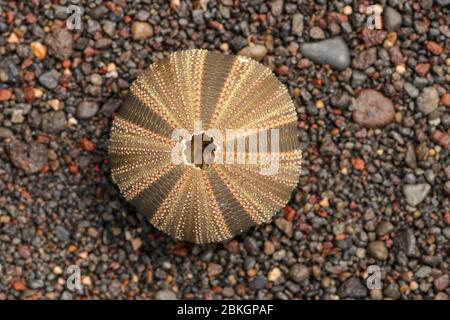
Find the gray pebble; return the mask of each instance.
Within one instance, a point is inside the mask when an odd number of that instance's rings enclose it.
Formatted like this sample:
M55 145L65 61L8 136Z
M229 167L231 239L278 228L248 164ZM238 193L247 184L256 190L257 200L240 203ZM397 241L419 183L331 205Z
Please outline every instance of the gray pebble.
M357 70L353 70L352 75L352 79L351 84L353 88L358 88L356 87L362 86L367 79L367 75L363 72Z
M257 242L256 241L253 237L246 237L244 240L244 246L248 253L255 256L259 254L260 253L260 249Z
M414 98L418 97L419 93L419 91L415 86L408 82L405 82L404 84L404 88L407 94L412 98Z
M66 124L66 117L64 112L62 111L52 111L46 113L42 115L42 119L41 126L43 131L50 133L57 133L64 129Z
M389 6L384 9L383 14L383 20L384 26L387 31L397 31L400 27L402 23L402 17L400 13L395 9Z
M415 257L417 254L416 239L414 233L412 229L408 228L409 229L403 229L397 232L393 238L395 247L398 252L403 252L406 256L411 257Z
M104 5L100 5L89 11L89 15L94 19L99 20L103 18L107 15L109 11Z
M230 47L234 52L238 52L242 49L247 45L247 41L244 37L240 36L235 36L237 37L233 37L230 41Z
M338 70L342 70L348 67L350 63L350 55L348 47L341 37L335 37L335 38L323 40L323 41L311 43L305 43L300 46L300 50L303 55L316 63L323 64L330 64L334 68Z
M385 241L374 241L369 244L368 249L367 249L369 254L376 259L381 260L386 260L388 257L389 252L384 242Z
M367 295L367 289L362 283L360 279L356 277L352 277L343 283L339 289L339 294L341 298L365 298Z
M411 206L414 207L418 205L426 198L429 193L431 189L430 185L426 183L421 183L423 184L417 184L413 185L409 184L403 186L403 194L404 192L406 202Z
M310 272L307 266L300 264L295 264L290 268L289 275L290 279L297 283L302 283L308 279L310 275Z
M260 276L256 276L250 283L250 287L255 290L259 290L263 289L266 285L267 284L267 280L265 276L259 275Z
M391 222L383 220L377 225L376 232L379 237L383 236L393 231L394 228Z
M393 282L386 286L383 292L386 297L393 299L398 299L401 297L401 293L399 289L399 285L397 283Z
M434 87L426 87L428 88L424 88L416 100L416 104L419 111L424 114L427 115L431 113L436 110L439 104L439 95L437 91Z
M431 267L427 266L421 266L415 273L415 277L417 277L419 279L425 278L431 275L432 270Z
M192 16L194 23L198 24L199 25L204 24L204 16L203 18L204 11L200 9L197 9L192 11Z
M72 293L68 292L69 291L64 291L61 295L61 300L72 300L73 298L73 297Z
M2 57L2 61L0 63L0 82L11 83L13 83L19 80L20 73L20 69L18 65L13 61L9 59L3 59Z
M105 116L107 117L111 117L114 112L120 107L121 103L121 101L116 99L108 99L103 105L101 109L101 113Z
M51 70L41 75L38 79L41 85L48 89L55 89L58 85L60 74L54 69Z
M88 119L94 116L97 112L99 108L97 103L90 101L84 101L78 105L76 112L78 118L81 119Z
M342 90L337 90L332 96L330 101L333 106L336 107L343 109L347 108L349 105L351 100L349 95L346 91Z
M291 29L293 34L297 35L301 35L303 33L304 25L304 16L300 13L296 13L295 15L294 13L292 20L292 24Z
M61 225L57 225L55 229L55 233L57 237L60 241L68 241L70 237L70 235L69 231L62 226Z
M168 289L162 289L164 290L159 290L156 294L155 299L158 300L175 300L177 299L176 294L172 291Z

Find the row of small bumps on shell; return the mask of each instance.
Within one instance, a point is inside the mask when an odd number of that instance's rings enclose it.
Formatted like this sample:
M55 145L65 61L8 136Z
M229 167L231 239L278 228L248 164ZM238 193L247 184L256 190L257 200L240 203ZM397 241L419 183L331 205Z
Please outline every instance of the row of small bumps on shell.
M129 95L114 118L108 150L110 157L112 176L124 198L132 203L153 225L177 239L198 243L207 243L227 240L253 226L270 221L273 215L289 201L291 194L297 183L302 155L297 136L297 116L291 99L286 89L276 78L270 70L261 64L246 57L226 55L204 50L189 50L172 53L166 58L152 65L138 77L131 87ZM174 164L170 154L176 143L171 137L174 129L186 129L193 133L195 121L201 121L203 128L268 130L279 129L279 169L275 175L261 175L259 164L223 164L215 163L202 170L189 164Z

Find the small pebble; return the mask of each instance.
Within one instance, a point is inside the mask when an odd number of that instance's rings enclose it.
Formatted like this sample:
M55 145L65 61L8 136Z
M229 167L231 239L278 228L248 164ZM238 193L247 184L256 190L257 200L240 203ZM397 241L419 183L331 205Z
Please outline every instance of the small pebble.
M144 40L151 37L153 34L153 27L149 24L146 22L141 22L137 21L132 24L131 31L133 40Z

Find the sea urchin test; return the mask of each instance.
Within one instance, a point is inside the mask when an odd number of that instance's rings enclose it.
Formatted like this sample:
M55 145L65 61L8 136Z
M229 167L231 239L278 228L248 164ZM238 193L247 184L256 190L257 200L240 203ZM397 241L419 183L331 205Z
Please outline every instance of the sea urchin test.
M253 226L269 222L274 214L288 202L298 181L302 153L297 136L297 118L293 103L286 89L268 68L249 58L222 54L203 50L190 50L172 53L166 58L153 64L136 79L113 122L108 150L112 169L112 176L124 198L133 204L153 225L177 239L198 243L224 241Z

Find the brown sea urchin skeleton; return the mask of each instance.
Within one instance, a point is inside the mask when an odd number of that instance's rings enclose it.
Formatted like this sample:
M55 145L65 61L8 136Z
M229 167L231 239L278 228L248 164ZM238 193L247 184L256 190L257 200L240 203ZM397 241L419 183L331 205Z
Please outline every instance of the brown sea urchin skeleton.
M158 228L177 239L200 243L206 243L226 240L254 225L268 222L275 213L287 203L298 180L301 158L301 153L297 135L297 119L295 110L287 90L265 66L246 57L225 55L204 50L189 50L172 53L169 57L151 65L131 86L130 94L124 102L113 122L109 147L112 175L125 199L129 201ZM262 172L262 163L248 160L269 159L276 159L277 165L276 170L270 174ZM250 137L258 137L257 152L250 148ZM234 135L215 135L210 132L239 132ZM211 151L207 160L203 155L208 147ZM277 131L277 135L267 134L267 140L263 139L265 133ZM181 157L173 158L178 147ZM261 141L268 141L266 148L262 148ZM193 160L200 152L200 163ZM184 132L184 136L173 135L178 131ZM236 147L243 141L243 150Z

